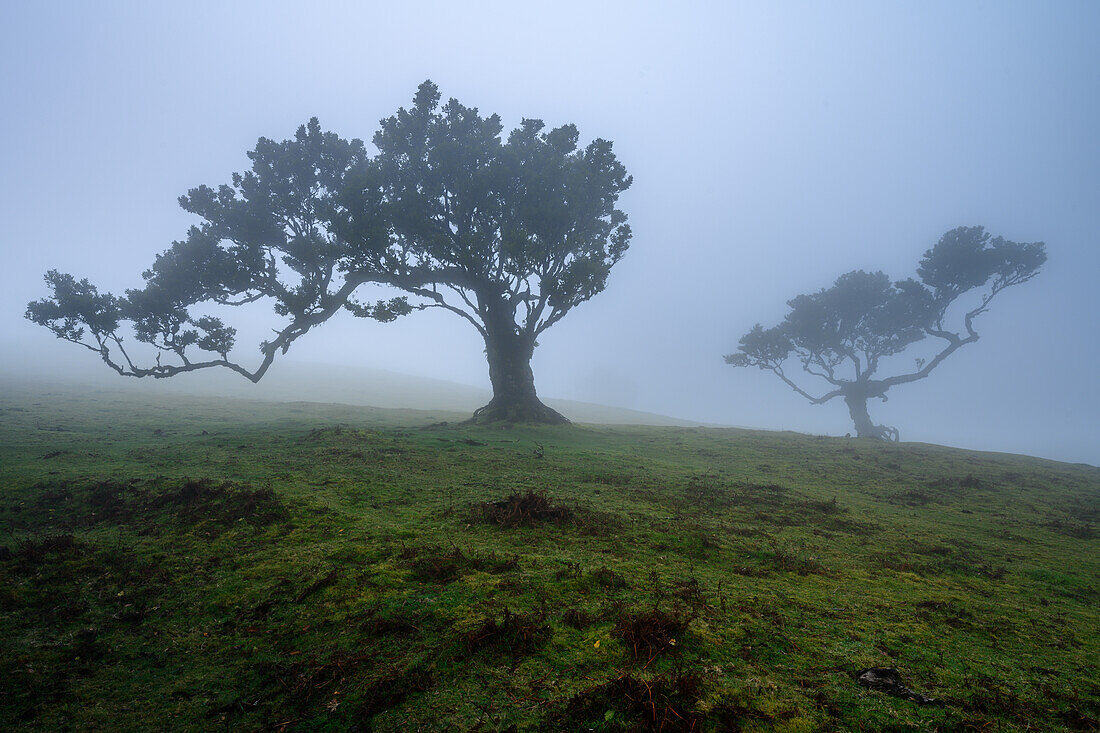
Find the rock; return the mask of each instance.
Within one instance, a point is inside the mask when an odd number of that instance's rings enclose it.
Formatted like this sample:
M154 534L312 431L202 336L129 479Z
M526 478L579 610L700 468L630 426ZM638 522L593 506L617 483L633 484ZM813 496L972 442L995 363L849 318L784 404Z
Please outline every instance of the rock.
M910 689L903 684L900 674L896 668L878 668L865 668L856 674L856 681L862 686L877 690L904 699L910 700L922 705L935 704L941 704L938 700L927 697Z

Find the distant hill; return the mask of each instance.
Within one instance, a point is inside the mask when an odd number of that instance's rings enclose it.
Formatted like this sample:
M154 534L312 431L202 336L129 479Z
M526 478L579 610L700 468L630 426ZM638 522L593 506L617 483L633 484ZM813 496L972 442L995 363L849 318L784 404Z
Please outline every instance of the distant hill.
M131 394L190 395L282 402L312 402L388 408L469 413L491 400L491 390L443 380L408 375L380 369L284 361L273 367L259 383L254 384L226 370L210 370L162 380L123 378L105 369L91 370L75 375L60 364L37 372L11 371L0 373L0 379L12 385L34 385L40 388L89 388ZM699 426L703 423L619 407L542 397L546 403L575 422L598 424L626 424L664 426Z

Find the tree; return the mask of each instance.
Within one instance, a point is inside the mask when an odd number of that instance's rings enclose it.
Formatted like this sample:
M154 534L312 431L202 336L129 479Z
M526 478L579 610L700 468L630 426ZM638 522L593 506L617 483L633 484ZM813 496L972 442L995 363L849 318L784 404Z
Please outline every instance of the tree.
M542 121L527 119L502 142L499 116L484 117L453 99L441 107L438 89L429 80L420 86L412 106L383 121L374 141L378 154L371 156L362 142L322 132L316 118L299 128L294 139L277 143L262 137L249 155L252 169L216 189L201 185L180 198L181 207L203 219L144 272L145 285L121 297L99 292L90 282L51 270L46 276L51 296L29 304L25 316L64 339L92 349L121 376L164 378L195 370L222 366L258 382L276 357L302 336L343 309L361 317L387 322L417 309L440 307L471 323L484 339L494 397L474 414L477 420L565 422L565 418L538 401L530 365L537 337L575 307L603 290L610 269L626 251L631 234L616 199L632 182L606 140L597 139L581 149L573 124L546 131ZM192 314L196 306L241 306L268 302L281 321L272 340L260 343L261 363L252 371L229 359L237 333L217 316ZM125 348L120 328L131 322L136 339L156 348L156 363L139 367ZM354 292L368 283L393 286L405 295L372 303L359 303Z
M858 270L840 276L832 287L787 301L790 310L781 324L765 330L758 324L740 339L739 352L725 356L727 363L739 367L754 366L771 372L814 405L841 397L847 405L858 436L894 440L899 438L896 428L872 424L866 405L869 398L885 399L889 388L925 378L951 354L980 338L974 327L975 318L988 310L991 302L1003 289L1032 280L1046 259L1044 243L1018 243L992 237L981 227L960 227L945 233L934 247L926 251L917 268L918 278L892 283L884 273ZM931 336L938 340L938 350L928 359L917 357L915 370L884 378L875 377L882 362ZM783 367L792 358L810 375L828 384L831 390L817 397L795 382ZM947 325L950 307L970 292L979 292L961 314L961 324L952 330Z

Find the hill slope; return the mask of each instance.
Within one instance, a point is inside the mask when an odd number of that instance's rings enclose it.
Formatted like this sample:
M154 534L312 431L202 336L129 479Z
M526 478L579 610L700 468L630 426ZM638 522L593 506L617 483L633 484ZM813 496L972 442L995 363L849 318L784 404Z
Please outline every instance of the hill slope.
M103 398L131 399L143 395L157 400L163 397L231 398L257 401L330 403L344 405L454 412L457 419L463 419L492 398L491 390L449 381L416 376L381 369L288 361L281 361L258 383L254 384L234 373L223 370L207 370L178 376L170 380L124 379L97 364L90 370L66 362L37 367L33 373L24 368L0 369L0 389L13 392L28 391L81 395L87 392L99 392ZM574 421L581 423L696 426L699 422L619 407L571 400L545 398L546 403Z
M5 727L148 729L171 728L425 730L483 729L608 730L1088 730L1100 719L1100 540L1100 469L1007 455L730 429L574 426L501 430L444 424L456 414L299 403L281 404L179 396L10 392L0 395L0 578L0 719ZM908 686L942 704L923 705L856 684L855 674L866 667L896 667Z

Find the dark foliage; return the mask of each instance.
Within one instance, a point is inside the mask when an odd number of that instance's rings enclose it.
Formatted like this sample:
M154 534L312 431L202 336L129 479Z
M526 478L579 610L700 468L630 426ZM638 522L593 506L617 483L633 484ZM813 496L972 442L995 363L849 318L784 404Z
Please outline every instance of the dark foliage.
M656 607L644 611L636 612L623 612L611 633L621 639L635 660L646 662L661 654L675 653L683 645L688 627L694 617L692 613L679 610L667 611Z
M515 613L505 607L499 621L494 617L488 618L467 634L465 640L466 649L471 653L486 649L492 648L516 659L531 654L547 642L552 637L552 631L543 612L535 612L527 614Z
M532 526L542 523L564 524L573 520L576 515L576 510L568 506L556 503L545 491L528 490L524 493L514 492L504 499L496 502L486 502L474 506L472 514L475 520L506 527Z
M462 575L474 571L483 571L493 573L502 573L517 570L519 566L517 556L502 557L493 552L480 554L472 550L465 552L456 546L445 548L435 545L403 548L399 554L400 558L418 580L439 583L450 583Z
M628 674L594 686L572 698L557 721L562 730L578 730L591 729L594 724L629 731L671 733L702 730L704 718L695 708L702 694L702 678L695 672L678 669L646 678Z
M328 702L339 696L353 695L357 702L353 717L369 730L371 717L401 704L407 697L430 689L435 680L433 673L418 667L403 668L396 666L383 667L383 673L368 680L363 679L363 672L375 660L370 653L335 650L330 653L290 662L275 661L261 664L257 671L268 686L281 690L282 710L280 716L292 711L300 714L319 711Z
M84 549L82 543L70 533L64 533L35 537L29 537L18 540L15 556L23 565L34 567L52 557L79 555Z
M568 608L562 615L561 619L564 624L579 631L589 627L595 620L592 615L582 609L574 608Z
M183 517L208 519L227 526L240 521L259 526L267 525L287 518L287 510L270 487L255 488L236 485L229 482L216 483L210 479L184 479L179 487L154 497L152 507L172 507Z
M158 479L148 482L107 480L101 481L78 481L57 485L48 482L41 485L37 506L57 509L60 521L69 526L91 526L105 522L136 524L142 532L162 531L164 514L187 523L202 523L219 532L241 523L255 527L262 527L286 520L289 515L286 507L270 487L254 487L247 483L217 482L210 478L184 479L169 481Z

